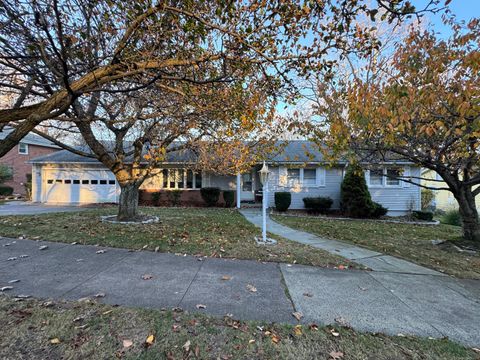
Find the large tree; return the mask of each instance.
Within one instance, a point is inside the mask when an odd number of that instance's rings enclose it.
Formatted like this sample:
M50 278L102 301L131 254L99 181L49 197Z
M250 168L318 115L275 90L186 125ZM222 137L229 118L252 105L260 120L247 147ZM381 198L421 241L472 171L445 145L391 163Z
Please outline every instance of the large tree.
M349 152L361 156L374 156L378 159L390 157L407 160L438 173L447 187L434 187L451 191L458 202L462 221L464 239L480 242L480 225L474 198L480 194L480 19L473 19L466 24L457 23L453 16L445 17L445 22L451 26L452 34L449 38L441 38L434 30L424 30L417 26L412 27L407 37L396 43L396 50L391 54L383 54L375 51L365 56L364 67L342 79L335 78L327 85L319 86L318 91L322 100L316 105L316 113L323 118L323 127L315 130L338 153Z
M424 9L416 9L406 0L378 0L370 5L371 1L275 1L251 0L238 2L221 0L199 1L159 0L114 1L100 0L13 0L0 2L0 89L3 97L11 100L0 112L0 127L13 122L16 129L0 142L0 156L4 155L24 136L45 120L59 117L67 112L75 112L71 105L81 97L105 90L112 91L112 84L116 83L116 92L138 90L154 83L164 85L163 91L168 91L171 83L193 82L199 84L216 83L233 79L241 64L255 64L273 82L287 83L290 76L319 70L330 65L329 51L345 47L351 37L358 39L356 46L369 47L371 42L367 32L352 28L352 20L361 12L374 17L379 9L386 9L384 19L396 21L412 14L427 11L438 4L440 0L430 0ZM215 74L196 70L205 64L218 70ZM88 112L94 113L96 103L93 98Z

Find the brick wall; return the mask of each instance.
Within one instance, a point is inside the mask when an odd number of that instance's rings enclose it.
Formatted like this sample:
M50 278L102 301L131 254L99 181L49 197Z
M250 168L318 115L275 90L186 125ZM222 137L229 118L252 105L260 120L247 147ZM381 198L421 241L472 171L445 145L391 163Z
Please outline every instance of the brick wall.
M57 149L34 145L28 144L28 154L18 154L18 144L0 159L0 163L4 164L12 168L13 172L13 179L4 183L7 185L13 187L15 193L24 195L25 193L24 183L26 182L26 175L32 173L32 165L24 163L36 157L46 155L59 150Z
M171 205L171 201L169 200L169 196L170 190L141 189L139 195L139 202L141 205L145 205L149 206L154 205L152 201L152 192L160 192L160 203L157 205L167 206ZM183 190L180 199L179 205L188 206L197 206L201 207L206 206L202 198L199 190ZM217 206L222 207L225 205L223 198L223 191L220 195L219 200ZM235 195L235 202L236 200L236 193Z

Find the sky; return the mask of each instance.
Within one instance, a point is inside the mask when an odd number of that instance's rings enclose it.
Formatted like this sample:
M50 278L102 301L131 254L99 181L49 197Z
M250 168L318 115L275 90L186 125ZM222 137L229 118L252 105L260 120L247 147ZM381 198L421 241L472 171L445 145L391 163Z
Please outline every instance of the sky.
M480 0L452 0L448 6L452 13L456 15L459 20L463 20L467 22L474 17L480 17ZM442 23L441 18L441 14L429 14L424 16L428 18L431 25L434 26L434 29L447 38L449 34L449 29ZM418 8L420 8L426 4L429 0L412 0L412 4L413 4Z

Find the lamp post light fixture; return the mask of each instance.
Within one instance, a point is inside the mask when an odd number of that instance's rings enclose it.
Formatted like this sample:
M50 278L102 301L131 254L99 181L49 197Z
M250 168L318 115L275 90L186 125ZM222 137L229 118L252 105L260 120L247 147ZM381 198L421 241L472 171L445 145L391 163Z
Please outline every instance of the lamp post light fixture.
M259 172L260 177L260 181L263 187L262 202L262 214L263 218L262 235L262 239L263 243L267 244L266 229L266 217L268 191L268 183L270 171L269 170L264 160L263 165L263 166Z

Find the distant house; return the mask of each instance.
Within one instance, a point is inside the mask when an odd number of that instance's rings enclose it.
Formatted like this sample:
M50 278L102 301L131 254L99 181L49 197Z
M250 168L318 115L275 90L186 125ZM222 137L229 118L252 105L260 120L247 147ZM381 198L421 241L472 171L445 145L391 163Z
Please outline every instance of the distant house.
M119 187L113 174L95 159L83 157L67 151L62 151L31 160L33 177L33 202L78 204L84 203L118 202ZM288 191L292 193L291 209L302 209L304 197L327 196L334 200L333 208L339 208L340 188L347 164L343 161L332 167L326 164L320 152L309 141L289 141L281 152L271 156L267 163L270 169L268 205L274 207L274 191ZM183 190L182 198L193 202L200 199L199 191L201 187L218 187L223 190L235 190L237 199L241 202L254 202L259 200L258 195L262 188L258 172L263 164L257 164L245 173L228 176L216 174L208 171L195 172L189 169L188 165L195 161L195 157L184 152L169 153L167 161L158 170L158 174L142 184L143 197L154 191L166 193L174 189ZM419 187L392 177L398 175L415 178L420 176L420 168L404 161L387 161L376 164L373 170L366 172L366 178L373 200L388 208L390 215L401 215L420 208L421 193Z
M13 187L14 193L23 195L27 192L24 185L27 181L27 177L31 174L32 169L31 164L26 163L36 157L47 155L60 150L59 147L39 136L32 133L26 136L13 148L5 155L0 158L0 163L4 164L12 169L13 176L11 180L5 182L6 185ZM0 140L4 139L12 130L12 128L7 128L0 132Z
M436 209L446 211L454 209L458 209L459 206L457 201L451 192L446 190L434 190L435 197L430 206ZM422 169L422 185L424 185L433 188L444 188L448 187L439 174L429 169ZM476 203L477 209L480 209L480 196L476 196Z

